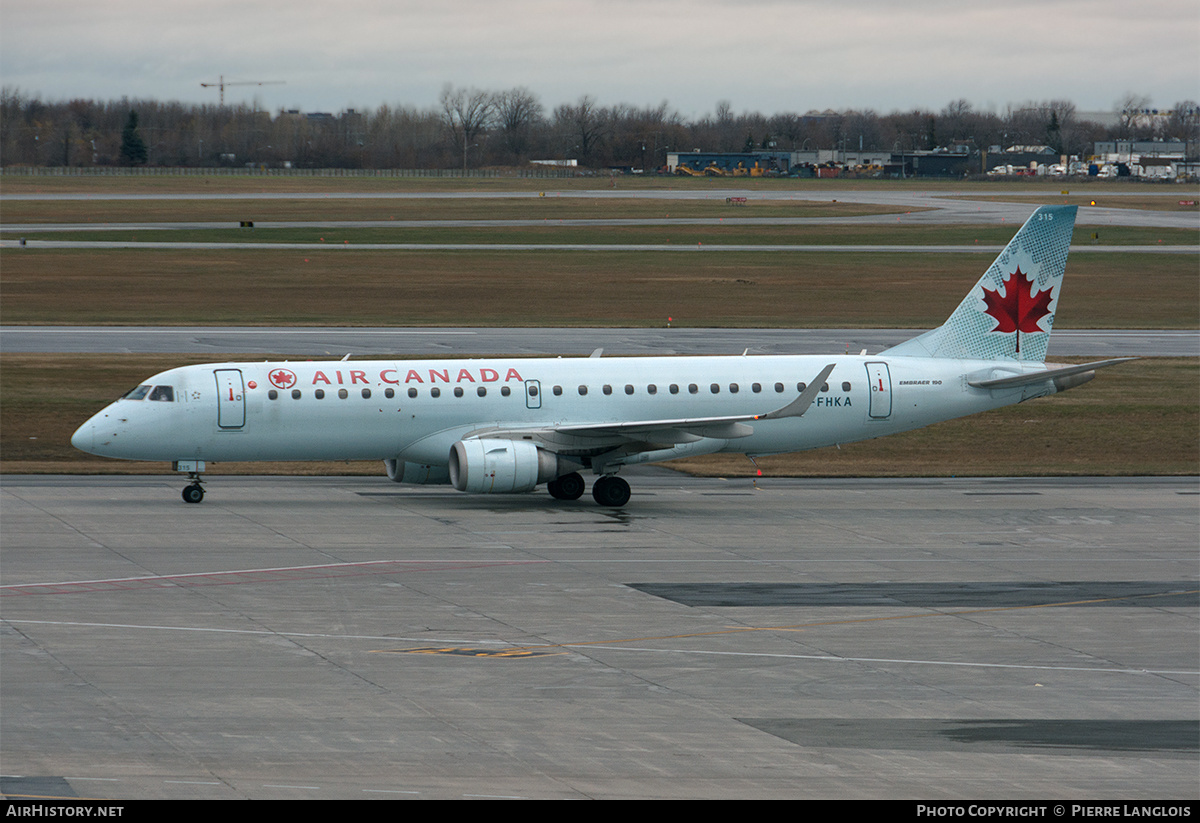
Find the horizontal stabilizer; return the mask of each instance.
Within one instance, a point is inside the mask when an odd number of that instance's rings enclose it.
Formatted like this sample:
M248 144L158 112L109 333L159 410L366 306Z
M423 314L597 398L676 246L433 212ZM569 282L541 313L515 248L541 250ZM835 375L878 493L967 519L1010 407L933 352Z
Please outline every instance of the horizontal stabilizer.
M1009 376L984 380L967 380L969 385L978 388L990 389L1013 388L1081 374L1109 366L1137 359L1132 356L1076 365L1055 365L1047 364L1047 369Z

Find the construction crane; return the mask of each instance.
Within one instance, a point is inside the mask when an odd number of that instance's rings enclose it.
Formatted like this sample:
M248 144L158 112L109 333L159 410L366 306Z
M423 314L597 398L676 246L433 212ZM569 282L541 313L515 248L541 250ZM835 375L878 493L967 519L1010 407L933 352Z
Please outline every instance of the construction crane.
M199 85L206 88L215 86L219 88L219 95L220 105L224 106L224 95L226 86L254 85L259 86L271 84L285 84L287 81L225 81L223 75L221 75L217 84L203 82Z

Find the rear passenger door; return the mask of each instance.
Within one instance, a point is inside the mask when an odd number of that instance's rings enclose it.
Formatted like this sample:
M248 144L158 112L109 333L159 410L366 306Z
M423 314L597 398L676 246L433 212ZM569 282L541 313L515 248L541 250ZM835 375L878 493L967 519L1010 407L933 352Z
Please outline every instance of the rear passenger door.
M219 369L214 371L217 389L217 421L219 428L227 430L240 429L245 425L245 396L242 372L238 369Z
M884 419L889 418L892 410L892 398L890 372L887 364L883 362L868 362L866 366L870 388L869 417L873 419Z

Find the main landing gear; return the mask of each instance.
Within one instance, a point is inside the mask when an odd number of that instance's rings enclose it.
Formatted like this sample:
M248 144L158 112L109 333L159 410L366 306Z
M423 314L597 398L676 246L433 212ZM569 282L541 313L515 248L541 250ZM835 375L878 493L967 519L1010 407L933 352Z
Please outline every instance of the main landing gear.
M547 482L547 489L553 498L560 500L576 500L583 495L585 488L585 481L579 473L574 472Z
M599 505L607 507L622 507L629 501L631 494L629 483L615 475L606 475L597 479L593 485L592 493L595 500Z
M607 507L622 507L629 501L631 494L629 483L615 475L603 475L593 483L592 496L599 505ZM547 491L557 500L577 500L583 495L585 488L585 481L579 473L570 473L547 483Z

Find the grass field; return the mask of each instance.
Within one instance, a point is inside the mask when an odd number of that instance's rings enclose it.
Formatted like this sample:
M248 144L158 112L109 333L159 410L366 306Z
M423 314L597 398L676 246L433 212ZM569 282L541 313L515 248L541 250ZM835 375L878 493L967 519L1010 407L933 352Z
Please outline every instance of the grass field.
M946 317L990 262L990 255L791 252L652 253L625 251L587 252L528 251L397 252L332 248L328 251L266 250L3 250L0 254L0 316L5 324L331 325L656 326L673 316L676 325L699 327L933 327ZM1060 328L1195 328L1200 285L1192 255L1073 254L1057 320Z
M28 240L75 241L115 241L137 243L316 243L358 246L389 243L450 244L584 244L681 245L685 246L720 245L786 245L809 246L832 245L979 245L1004 246L1015 232L1013 226L919 226L899 228L890 226L760 225L725 223L714 225L577 226L549 220L537 226L410 226L401 221L389 227L351 227L314 224L298 227L242 229L231 223L223 228L117 228L59 231L22 231L20 235ZM1115 226L1098 230L1094 227L1077 227L1071 241L1078 247L1137 245L1197 245L1197 234L1191 230Z

